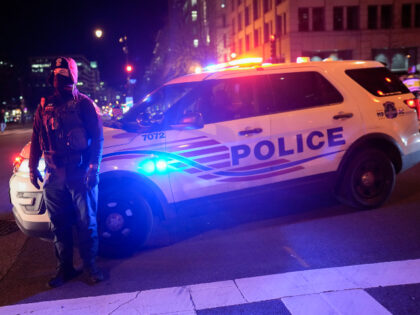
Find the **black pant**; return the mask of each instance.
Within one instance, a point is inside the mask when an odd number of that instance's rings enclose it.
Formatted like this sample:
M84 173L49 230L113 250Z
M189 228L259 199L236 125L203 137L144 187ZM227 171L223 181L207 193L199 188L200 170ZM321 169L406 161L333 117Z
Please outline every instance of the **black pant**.
M89 270L94 267L98 248L98 239L96 215L98 200L98 186L88 189L85 183L85 176L86 170L75 167L71 168L67 167L49 171L47 172L43 191L47 209L51 222L51 227L54 237L55 253L58 260L58 268L68 269L73 267L73 242L72 225L76 225L78 234L80 255L84 264L84 268Z

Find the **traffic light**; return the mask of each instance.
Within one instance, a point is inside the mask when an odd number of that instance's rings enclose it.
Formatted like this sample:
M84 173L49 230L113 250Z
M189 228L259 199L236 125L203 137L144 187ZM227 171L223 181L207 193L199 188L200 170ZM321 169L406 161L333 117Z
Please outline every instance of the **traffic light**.
M272 62L275 62L277 58L276 57L276 37L273 33L271 36L270 34L270 57Z
M125 69L127 73L131 73L133 70L133 69L132 65L128 64L129 65L126 65Z

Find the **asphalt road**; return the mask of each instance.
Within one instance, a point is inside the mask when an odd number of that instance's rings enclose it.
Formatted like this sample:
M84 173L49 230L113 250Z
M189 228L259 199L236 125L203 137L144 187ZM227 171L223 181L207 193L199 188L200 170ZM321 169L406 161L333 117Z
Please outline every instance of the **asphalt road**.
M158 223L145 249L125 258L99 258L99 264L106 273L106 281L95 286L89 286L80 278L54 290L47 289L45 284L54 271L55 265L52 244L33 238L27 239L13 265L0 283L0 305L82 297L170 287L295 271L413 259L420 259L420 164L397 177L397 184L390 200L382 208L368 211L356 211L338 203L327 193L321 189L310 191L293 191L284 196L275 191L276 198L268 200L243 200L219 208L211 207L199 215L187 219L180 218ZM0 161L9 161L22 145L29 139L30 133L0 136ZM4 193L11 167L9 162L0 164L0 185L2 192L0 203L2 212L11 211ZM394 295L373 290L371 295L375 294L386 302ZM420 299L420 287L409 288L410 294ZM402 298L397 303L410 303ZM274 306L268 302L268 309Z

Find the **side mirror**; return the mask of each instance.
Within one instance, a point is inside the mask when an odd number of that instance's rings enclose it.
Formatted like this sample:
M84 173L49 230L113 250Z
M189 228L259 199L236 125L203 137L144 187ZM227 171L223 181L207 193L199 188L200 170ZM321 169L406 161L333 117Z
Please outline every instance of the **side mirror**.
M180 130L189 129L200 129L204 127L204 121L201 113L199 112L189 112L185 114L184 115L179 124L175 124L170 126L174 129L182 129Z

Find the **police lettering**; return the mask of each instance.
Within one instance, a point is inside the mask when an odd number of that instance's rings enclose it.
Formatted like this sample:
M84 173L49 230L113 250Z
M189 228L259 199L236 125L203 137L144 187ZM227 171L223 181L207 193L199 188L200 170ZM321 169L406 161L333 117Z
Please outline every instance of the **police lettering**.
M277 154L280 157L291 155L304 152L306 143L306 148L310 150L318 150L322 148L327 144L328 147L332 147L344 145L346 143L343 134L343 127L329 128L325 132L317 130L310 132L306 137L301 134L296 134L294 141L288 141L283 137L279 137L277 140L278 150ZM276 153L275 143L268 140L264 140L257 142L252 151L256 159L261 160L266 160L272 158ZM251 155L251 147L242 143L241 145L231 146L232 165L239 165L240 160Z

